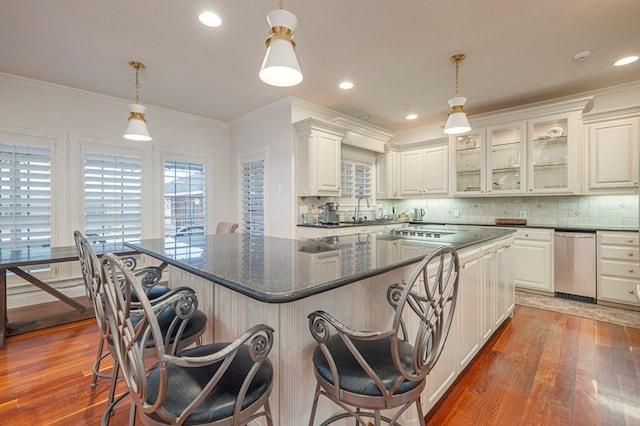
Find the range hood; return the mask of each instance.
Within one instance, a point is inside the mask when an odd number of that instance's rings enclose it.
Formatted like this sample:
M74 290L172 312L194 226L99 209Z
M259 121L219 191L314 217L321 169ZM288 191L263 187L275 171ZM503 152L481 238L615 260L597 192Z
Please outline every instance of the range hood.
M344 137L341 143L376 152L384 153L385 143L379 140L357 133L352 131L348 131Z
M385 144L390 140L393 135L381 129L373 127L366 126L355 120L342 117L329 121L348 130L341 143L370 151L381 153L385 153Z

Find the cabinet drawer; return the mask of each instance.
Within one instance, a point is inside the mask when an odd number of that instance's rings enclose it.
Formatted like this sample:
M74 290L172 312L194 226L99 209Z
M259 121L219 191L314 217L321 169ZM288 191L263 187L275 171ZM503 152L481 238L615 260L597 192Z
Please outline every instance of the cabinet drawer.
M639 258L640 249L637 247L630 247L608 246L598 246L598 255L599 259L608 259L631 262L637 262Z
M621 232L601 231L597 233L598 235L598 243L602 245L610 245L629 246L638 247L639 243L639 234L636 232Z
M606 275L615 276L632 280L640 280L640 264L631 262L610 261L603 260L599 262L598 269L598 273L601 275Z
M528 240L551 241L553 240L554 230L544 229L518 229L515 235L515 239Z
M601 277L598 292L598 299L621 303L629 304L638 306L639 304L634 293L636 282L612 277Z

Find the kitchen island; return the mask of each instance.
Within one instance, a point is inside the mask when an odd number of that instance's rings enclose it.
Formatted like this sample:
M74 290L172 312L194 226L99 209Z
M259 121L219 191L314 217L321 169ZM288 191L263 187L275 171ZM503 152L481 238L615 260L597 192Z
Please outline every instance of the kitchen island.
M315 343L308 330L307 314L318 309L324 309L355 329L382 330L389 327L392 317L392 311L386 300L386 289L391 284L406 279L417 262L441 244L453 245L459 251L462 263L459 299L450 339L441 359L432 374L423 399L425 412L432 407L462 368L460 355L463 348L468 362L467 344L459 345L464 340L472 340L473 355L512 310L513 288L508 281L510 264L507 258L497 256L510 245L512 231L507 229L466 228L448 241L426 241L387 233L361 234L310 240L298 240L237 234L208 235L200 245L187 250L182 247L178 256L175 242L169 239L145 240L130 247L169 264L169 281L172 286L186 285L196 289L200 309L206 313L210 322L204 337L204 342L232 340L252 325L259 323L270 324L276 330L274 346L270 356L275 366L275 382L271 402L275 424L295 425L308 423L315 384L311 361L311 356ZM404 424L420 424L413 411L405 415ZM337 408L325 402L319 406L320 413L334 412ZM485 337L485 325L492 330ZM487 321L480 321L481 314L486 316ZM476 331L466 330L466 323Z

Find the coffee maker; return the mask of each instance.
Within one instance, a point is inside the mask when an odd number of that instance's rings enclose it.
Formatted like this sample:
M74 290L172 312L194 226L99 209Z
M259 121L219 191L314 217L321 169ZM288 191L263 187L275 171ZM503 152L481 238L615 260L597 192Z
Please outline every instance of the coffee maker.
M338 212L339 204L335 202L326 202L323 208L323 212L319 221L323 224L328 224L335 225L339 224L339 214Z

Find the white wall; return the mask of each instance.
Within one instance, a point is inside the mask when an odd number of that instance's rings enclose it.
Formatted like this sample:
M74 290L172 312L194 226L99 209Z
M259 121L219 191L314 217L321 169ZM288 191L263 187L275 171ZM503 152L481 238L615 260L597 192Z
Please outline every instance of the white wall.
M230 156L230 140L229 127L226 123L147 105L146 119L153 140L149 142L127 142L122 136L126 127L128 118L127 101L75 89L4 74L0 74L0 127L42 133L69 135L68 146L56 150L72 159L77 147L73 146L75 140L90 141L98 145L131 147L136 150L143 150L153 165L152 177L143 191L147 199L142 202L148 211L163 211L162 188L162 156L166 153L190 155L208 163L207 174L209 186L214 190L209 198L207 208L212 229L217 221L226 220L236 215L221 200L229 200L232 189L229 185L220 185L219 182L229 182L231 169L228 160ZM158 237L163 235L162 215L149 213L143 222L144 237ZM69 191L53 189L59 195L58 205L81 205L69 196ZM59 237L58 245L73 244L72 234ZM71 161L67 165L72 169L79 167L78 163ZM81 229L81 223L72 223L73 229ZM77 215L67 217L82 217Z
M140 152L143 159L143 238L163 237L164 233L163 162L165 158L192 160L205 163L207 178L207 217L209 230L214 231L216 222L234 219L236 215L235 206L227 203L235 189L231 186L230 143L230 125L226 123L147 105L146 120L153 139L150 143L126 141L122 136L127 124L129 101L6 74L0 74L0 133L9 143L14 135L35 135L53 141L52 182L52 246L74 245L72 231L83 228L81 173L82 167L81 148L88 144L94 149L120 149ZM39 303L52 299L30 285L12 279L8 290L10 307ZM66 288L65 293L72 297L85 293L77 279L69 281L71 277L79 277L77 265L63 264L55 266L54 287Z
M264 107L232 122L231 129L232 152L231 153L232 175L235 189L231 195L231 203L239 209L236 221L241 222L242 215L239 197L240 191L240 173L239 168L241 156L261 152L265 152L266 200L265 234L273 236L290 238L293 236L294 210L293 168L294 160L293 140L294 135L291 126L291 105L287 98Z

